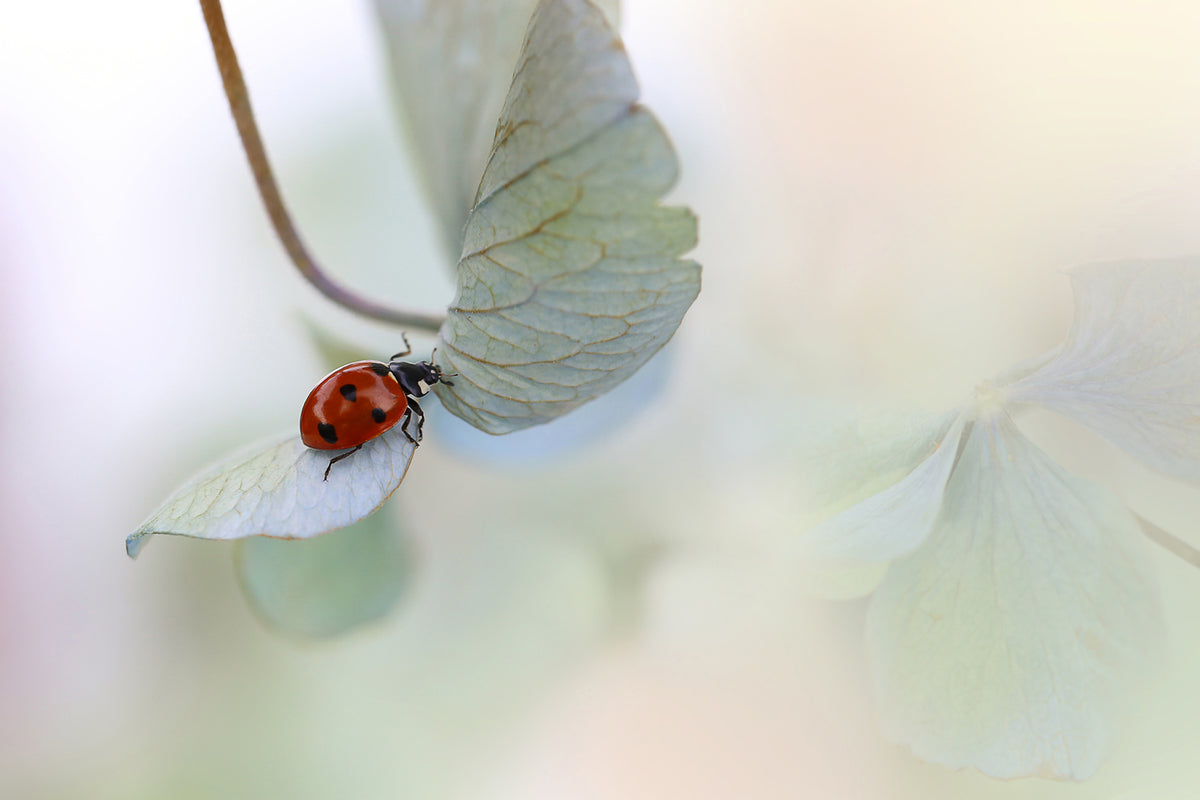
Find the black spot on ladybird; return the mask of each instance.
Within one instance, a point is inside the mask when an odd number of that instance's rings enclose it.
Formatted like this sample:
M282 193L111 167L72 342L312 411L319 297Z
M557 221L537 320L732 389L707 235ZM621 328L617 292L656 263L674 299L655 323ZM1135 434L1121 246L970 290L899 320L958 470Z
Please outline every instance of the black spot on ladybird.
M356 402L356 386L353 384L347 384L342 386L341 386L339 390L342 396L347 400L351 402Z
M327 442L332 444L337 442L337 437L334 425L327 423L318 423L318 434Z
M376 374L380 376L384 376L390 374L390 372L387 366L381 363L372 363L370 366L371 370Z
M371 413L373 420L377 423L382 423L386 418L386 412L382 409L377 407L373 408Z

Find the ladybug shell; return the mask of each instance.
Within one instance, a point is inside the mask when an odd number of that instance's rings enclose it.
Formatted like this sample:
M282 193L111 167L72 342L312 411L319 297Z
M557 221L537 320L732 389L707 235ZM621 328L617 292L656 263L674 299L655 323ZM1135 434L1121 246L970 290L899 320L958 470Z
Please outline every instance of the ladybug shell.
M307 447L322 450L338 450L358 446L385 433L402 419L408 405L405 392L386 364L372 361L360 361L341 367L322 379L312 391L303 405L300 417L301 439Z

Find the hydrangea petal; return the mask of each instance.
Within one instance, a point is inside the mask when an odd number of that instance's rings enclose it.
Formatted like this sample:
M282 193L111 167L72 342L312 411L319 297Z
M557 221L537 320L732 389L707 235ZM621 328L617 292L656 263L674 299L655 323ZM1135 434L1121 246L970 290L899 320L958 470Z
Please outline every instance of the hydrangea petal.
M500 434L547 422L604 393L636 371L671 337L699 290L699 264L677 258L696 244L696 222L688 209L661 207L657 201L676 180L677 166L671 145L651 113L635 104L639 92L622 45L600 11L585 0L543 0L534 14L473 210L466 221L456 295L439 337L438 361L458 378L434 388L448 410L484 431Z
M908 554L921 545L930 532L941 508L943 492L955 461L964 426L964 419L960 416L933 446L933 452L901 480L829 519L805 534L806 543L823 559L867 562L886 561Z
M330 458L344 451L319 451L308 448L295 435L252 446L196 476L176 491L126 540L127 553L135 558L151 534L169 534L227 540L259 535L281 538L307 538L352 524L372 513L397 489L407 472L415 446L398 426L332 467L326 482L323 477Z
M458 255L463 226L487 162L496 126L536 0L374 0L381 23L402 124L406 130L425 189L440 224L448 253ZM598 3L615 27L619 4L614 0Z
M1138 669L1157 651L1161 624L1156 591L1141 534L1131 514L1104 488L1066 473L1016 429L1003 411L976 420L946 488L942 512L925 546L893 565L870 603L866 632L868 652L885 730L891 739L909 745L918 757L953 768L974 767L993 777L1038 776L1081 780L1091 775L1113 743L1121 709Z
M1156 469L1194 483L1200 483L1200 258L1129 261L1090 265L1070 273L1075 296L1075 321L1065 343L1050 362L1008 387L1009 398L1016 402L1036 403L1071 417Z
M288 540L257 536L235 542L234 560L238 581L249 604L265 624L281 633L310 638L323 638L343 634L389 614L412 581L414 564L411 549L400 535L394 521L382 512L339 530L305 540Z

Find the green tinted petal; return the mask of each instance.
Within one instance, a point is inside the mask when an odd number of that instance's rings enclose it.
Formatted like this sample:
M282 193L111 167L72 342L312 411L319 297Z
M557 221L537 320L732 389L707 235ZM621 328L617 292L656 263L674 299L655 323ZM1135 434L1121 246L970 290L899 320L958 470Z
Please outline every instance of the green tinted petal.
M638 92L626 54L601 13L584 0L546 0L535 13L474 207L465 223L457 293L440 336L438 357L447 371L458 373L453 386L438 385L436 392L450 411L489 433L504 433L549 421L606 392L635 372L671 337L699 290L700 265L677 258L696 244L696 220L687 208L659 207L658 200L675 181L677 168L672 147L651 113L635 104Z
M128 554L135 558L151 534L169 534L225 540L261 535L283 538L307 538L352 524L372 513L398 488L407 471L415 446L398 426L332 467L326 482L323 477L330 458L344 451L318 451L306 447L297 435L250 447L196 476L175 492L125 541Z
M462 229L490 153L496 126L536 0L374 0L382 26L401 118L425 189L440 224L448 255L458 256ZM617 0L598 3L612 21L617 20Z
M890 738L909 745L917 756L953 768L973 767L999 779L1029 776L1082 780L1092 775L1115 741L1123 710L1161 643L1161 613L1144 540L1131 514L1105 488L1066 473L1000 413L976 420L944 492L942 513L922 548L893 564L871 601L867 624L867 645L884 727Z
M342 529L305 540L286 540L255 536L236 542L235 565L238 580L247 601L266 625L284 633L308 637L332 637L385 616L395 605L412 580L414 563L411 549L387 514L378 514Z

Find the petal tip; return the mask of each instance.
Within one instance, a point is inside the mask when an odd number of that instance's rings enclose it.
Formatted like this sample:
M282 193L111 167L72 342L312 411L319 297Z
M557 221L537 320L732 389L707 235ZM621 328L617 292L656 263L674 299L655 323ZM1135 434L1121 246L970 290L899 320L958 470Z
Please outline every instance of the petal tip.
M139 530L129 535L125 541L125 547L128 558L136 559L147 542L149 533L145 531Z

